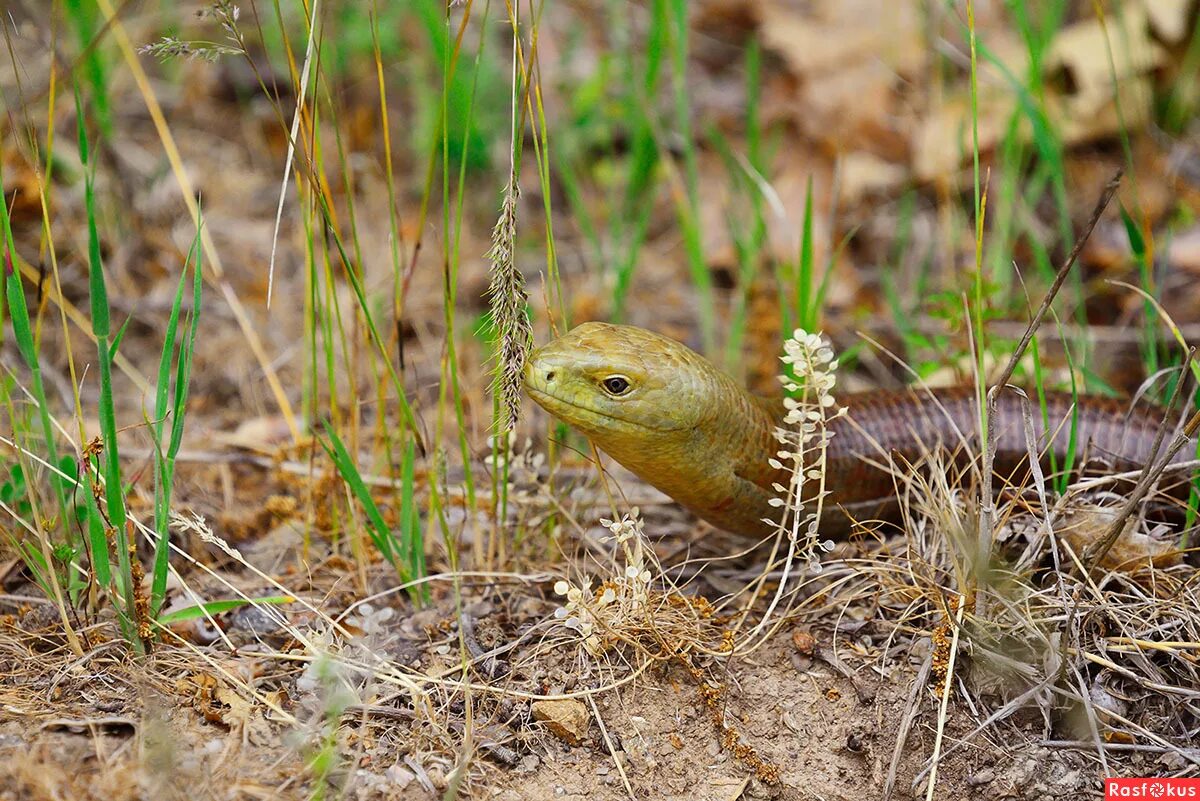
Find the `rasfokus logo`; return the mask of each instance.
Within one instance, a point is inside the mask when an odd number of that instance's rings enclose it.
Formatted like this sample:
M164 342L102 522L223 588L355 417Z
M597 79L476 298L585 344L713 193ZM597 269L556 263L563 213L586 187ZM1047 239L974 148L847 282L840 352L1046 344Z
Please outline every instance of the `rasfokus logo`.
M1106 778L1105 783L1105 801L1113 801L1117 799L1147 799L1151 801L1169 801L1173 799L1193 799L1200 801L1200 778Z

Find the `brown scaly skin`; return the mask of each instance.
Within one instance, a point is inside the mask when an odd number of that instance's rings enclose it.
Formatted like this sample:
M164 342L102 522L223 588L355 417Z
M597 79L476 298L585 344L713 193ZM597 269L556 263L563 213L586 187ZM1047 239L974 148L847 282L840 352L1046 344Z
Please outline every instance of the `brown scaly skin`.
M733 532L761 536L774 530L762 518L777 518L772 483L787 483L787 474L771 468L768 461L779 447L773 433L784 411L778 402L751 395L706 359L675 340L632 326L586 323L537 350L525 366L526 391L548 412L579 430L615 460L713 525ZM837 397L850 415L834 421L827 455L826 486L830 493L821 525L823 534L845 533L851 520L888 519L896 506L893 476L867 462L886 463L890 454L900 466L915 461L939 444L961 455L978 453L978 416L971 389L956 388L920 392L876 392ZM1163 411L1142 406L1128 412L1121 402L1095 397L1079 397L1076 450L1122 471L1141 467L1149 457ZM1002 393L993 422L997 432L996 475L1002 478L1026 469L1027 448L1019 397ZM1046 404L1053 440L1049 442L1035 405L1034 432L1044 455L1054 453L1061 464L1067 453L1072 399L1066 394L1049 394ZM1196 449L1184 447L1179 459L1190 458Z

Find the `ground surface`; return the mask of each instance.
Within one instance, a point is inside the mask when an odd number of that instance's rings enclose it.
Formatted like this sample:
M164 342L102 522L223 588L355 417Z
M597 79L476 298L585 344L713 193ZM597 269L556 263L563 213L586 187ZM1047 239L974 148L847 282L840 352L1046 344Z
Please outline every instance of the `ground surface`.
M193 680L208 673L204 665L162 664L179 658L167 655L143 667L117 664L119 647L102 648L85 664L64 664L38 682L10 687L0 736L7 798L138 798L144 795L198 799L307 797L314 785L297 779L320 725L284 726L230 694L212 700ZM850 659L837 670L785 635L752 657L720 668L732 687L725 711L750 746L781 771L778 784L764 784L722 748L693 681L681 670L652 671L629 687L603 695L596 705L637 799L853 799L878 797L892 764L900 722L905 718L916 668L896 664L884 673L853 668ZM483 798L629 798L603 733L592 722L579 746L570 747L531 722L519 702L507 708L511 725L487 724L481 742L504 741L509 752L485 757L470 785ZM1042 721L1031 718L973 741L941 764L938 798L1049 799L1096 793L1094 760L1075 752L1042 748ZM404 753L413 743L402 717L349 724L341 734L345 761L328 780L349 798L423 798L446 787L446 759ZM927 715L920 716L897 762L897 797L907 797L932 748L934 732ZM280 687L293 700L288 709L321 712L310 682L265 674L257 688ZM966 708L952 712L946 731L952 742L977 722ZM1125 766L1135 773L1162 770L1153 759L1135 759ZM18 671L12 634L7 635L5 671ZM248 671L256 659L223 658L225 669ZM547 665L545 681L565 681L570 671ZM147 673L163 683L174 676L175 686L146 687ZM832 655L818 631L817 651ZM587 674L571 677L586 684Z

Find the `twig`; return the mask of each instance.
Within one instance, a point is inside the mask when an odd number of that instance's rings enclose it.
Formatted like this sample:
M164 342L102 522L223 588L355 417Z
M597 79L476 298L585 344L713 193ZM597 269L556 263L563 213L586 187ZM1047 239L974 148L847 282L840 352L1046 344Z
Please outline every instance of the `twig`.
M1059 269L1039 308L1026 328L1025 332L998 379L987 391L987 412L982 475L982 500L979 523L977 559L987 560L991 553L993 524L995 511L991 480L996 444L996 430L992 423L995 415L997 395L1008 382L1016 367L1042 323L1063 283L1119 186L1125 170L1120 167L1106 185L1088 221L1067 257ZM979 610L983 609L983 597L977 599Z
M1173 753L1177 748L1149 744L1131 743L1113 743L1105 743L1105 748L1110 751L1116 751L1154 753ZM1081 740L1045 740L1037 743L1038 747L1050 749L1069 750L1080 750L1089 751L1094 749L1094 743Z
M1083 231L1057 273L1039 308L997 382L996 386L1002 386L1007 383L1024 353L1049 310L1050 306L1060 289L1070 269L1074 264L1120 184L1124 171L1123 167L1118 169L1106 185Z
M127 729L135 731L138 729L138 722L131 718L120 716L107 716L92 718L56 718L42 722L39 727L39 731L66 729L72 731L85 729L92 731L98 728L114 728Z
M933 661L933 651L931 648L913 682L907 703L905 712L897 732L895 746L884 785L883 801L889 801L895 784L899 767L911 728L920 710L921 687L924 687L930 673Z
M587 699L609 753L613 755L614 764L631 801L636 801L637 796L633 792L629 779L611 737L603 721L593 695L589 695Z
M1105 743L1100 732L1101 724L1092 699L1082 674L1077 666L1073 666L1072 671L1080 691L1080 697L1093 744L1100 762L1101 770L1101 775L1106 776L1112 775L1109 766Z
M19 607L25 605L54 605L53 601L43 598L33 596L5 594L0 596L0 604L9 605Z
M1079 492L1138 478L1143 474L1144 468L1140 469L1090 478L1072 484L1069 490L1073 492ZM1200 468L1200 459L1194 459L1186 461L1169 463L1163 466L1163 473L1173 472L1192 471Z

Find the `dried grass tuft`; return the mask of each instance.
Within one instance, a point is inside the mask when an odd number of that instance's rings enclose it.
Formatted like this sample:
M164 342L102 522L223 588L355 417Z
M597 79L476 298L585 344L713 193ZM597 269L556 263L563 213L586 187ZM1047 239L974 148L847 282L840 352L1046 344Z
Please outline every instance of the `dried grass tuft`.
M1133 748L1159 753L1180 775L1200 773L1200 751L1194 745L1200 725L1200 578L1186 558L1165 559L1160 546L1099 572L1085 570L1075 544L1100 540L1113 516L1112 495L1070 492L1071 505L1044 506L1036 494L1009 487L995 507L996 543L982 580L977 568L978 491L954 480L955 469L934 453L917 469L898 471L906 534L883 540L856 557L827 565L835 575L848 567L853 577L833 585L823 602L843 607L875 606L875 624L888 632L888 646L876 656L876 668L885 671L922 653L926 664L909 714L937 728L938 700L948 674L949 639L957 632L961 651L949 690L950 700L973 710L979 724L955 737L936 759L944 759L980 738L1011 744L1029 735L1015 720L1019 712L1033 712L1043 719L1043 734L1035 745L1091 752L1106 776L1113 761ZM1153 542L1151 522L1138 518L1135 542ZM914 789L937 768L932 758L913 780ZM961 626L955 624L955 606L958 598L967 598ZM987 609L976 604L976 590L987 585ZM895 746L904 750L907 726Z

